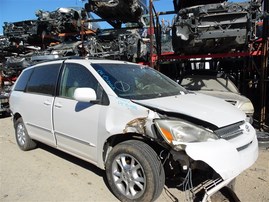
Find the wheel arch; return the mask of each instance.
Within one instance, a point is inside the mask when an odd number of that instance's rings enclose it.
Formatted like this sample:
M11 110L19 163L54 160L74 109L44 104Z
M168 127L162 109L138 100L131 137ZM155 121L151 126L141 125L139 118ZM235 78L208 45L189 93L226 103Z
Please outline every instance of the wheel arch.
M18 119L22 117L21 114L17 113L13 114L13 124L15 124Z
M149 137L145 136L141 134L135 133L123 133L121 134L116 134L112 136L109 137L105 142L103 146L102 160L102 164L105 165L109 152L117 145L123 142L130 140L135 140L143 142L150 146L158 155L159 153L159 152L165 149L165 148L156 142L157 141Z

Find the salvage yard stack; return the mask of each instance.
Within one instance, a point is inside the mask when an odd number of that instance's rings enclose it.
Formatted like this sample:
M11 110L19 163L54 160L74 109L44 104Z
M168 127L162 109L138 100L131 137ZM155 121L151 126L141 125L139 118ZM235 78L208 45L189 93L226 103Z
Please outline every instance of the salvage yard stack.
M220 73L224 73L233 78L233 81L237 86L242 94L250 98L255 107L254 122L255 128L262 130L269 131L269 99L266 91L269 87L268 58L268 1L257 1L239 2L233 3L219 0L205 1L180 1L174 0L175 11L177 16L172 27L172 40L174 52L159 52L151 55L151 60L154 61L159 70L175 80L181 81L185 74L189 74L194 70L200 69L209 70L213 70Z
M153 0L109 1L96 1L86 0L85 8L59 8L51 12L40 10L36 11L37 20L26 20L12 23L8 22L4 25L4 35L0 39L0 59L3 64L4 80L12 83L24 68L39 61L64 57L77 56L112 59L135 62L150 65L175 80L180 81L184 75L195 69L207 69L214 70L220 73L225 73L231 77L242 94L250 98L255 107L254 126L260 130L268 130L269 120L269 102L267 92L269 87L268 64L268 28L268 1L262 0L252 0L245 2L228 2L224 0L203 0L195 1L173 0L174 11L156 12ZM172 24L159 19L161 15L176 14ZM113 27L110 29L102 29L97 22L107 21ZM93 14L97 15L100 19L94 19Z

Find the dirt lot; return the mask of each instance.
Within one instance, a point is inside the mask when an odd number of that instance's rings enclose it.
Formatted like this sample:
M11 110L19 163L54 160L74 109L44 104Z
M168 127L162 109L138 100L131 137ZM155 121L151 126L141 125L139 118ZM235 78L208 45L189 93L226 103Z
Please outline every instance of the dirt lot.
M105 176L103 171L90 164L46 146L41 145L41 147L31 151L25 152L21 151L17 146L15 141L11 118L0 118L0 202L11 201L13 202L18 201L68 201L72 202L77 201L117 201L106 185ZM269 150L266 148L260 148L259 157L256 163L250 168L238 176L235 189L238 196L242 202L265 202L269 201ZM158 201L182 201L183 193L173 188L165 188Z

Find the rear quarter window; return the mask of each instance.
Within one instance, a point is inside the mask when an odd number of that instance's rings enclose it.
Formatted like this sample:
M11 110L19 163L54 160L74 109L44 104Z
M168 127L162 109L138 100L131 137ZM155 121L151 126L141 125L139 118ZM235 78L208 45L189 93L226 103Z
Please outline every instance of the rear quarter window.
M34 69L34 70L27 85L27 87L26 92L42 94L50 95L54 95L55 93L57 82L58 77L60 69L60 65L62 64L51 64L49 65L40 66L35 68Z
M33 71L32 67L31 69L26 70L25 69L22 73L16 83L15 88L14 86L14 91L25 91L26 86L29 79Z

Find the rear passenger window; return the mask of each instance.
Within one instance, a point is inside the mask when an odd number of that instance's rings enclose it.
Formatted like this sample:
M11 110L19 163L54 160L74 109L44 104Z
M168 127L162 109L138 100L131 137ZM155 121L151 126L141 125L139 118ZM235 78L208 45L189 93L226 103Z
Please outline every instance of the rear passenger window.
M16 83L15 88L14 86L14 91L25 91L26 86L29 79L33 71L33 68L30 69L22 71L24 72L20 75L20 76L17 82Z
M37 93L42 94L53 95L55 94L56 84L57 84L57 80L60 68L60 64L50 64L52 65L48 65L37 67L35 68L33 73L28 83L26 92Z

